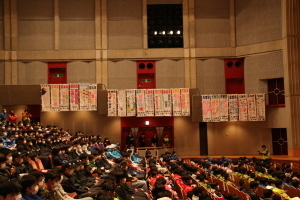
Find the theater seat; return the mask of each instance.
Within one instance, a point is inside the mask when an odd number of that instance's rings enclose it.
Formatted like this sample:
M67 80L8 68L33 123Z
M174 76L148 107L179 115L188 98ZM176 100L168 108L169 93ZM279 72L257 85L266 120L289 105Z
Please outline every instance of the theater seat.
M72 193L68 193L68 197L69 196L73 198L74 198L78 195L77 194L76 192Z

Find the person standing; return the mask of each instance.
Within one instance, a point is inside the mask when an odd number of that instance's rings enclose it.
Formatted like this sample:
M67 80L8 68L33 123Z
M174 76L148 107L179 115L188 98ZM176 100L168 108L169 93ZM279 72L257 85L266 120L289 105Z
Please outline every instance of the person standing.
M262 157L263 160L270 159L270 153L268 149L267 150L266 145L262 145L262 149L264 149L262 151L258 151L259 154L263 156Z
M151 141L152 141L152 147L157 147L158 145L158 138L156 133L154 133Z
M166 146L170 146L170 139L168 135L169 134L165 134L163 140L163 145Z
M18 117L17 116L14 112L14 110L11 110L8 116L9 121L13 124L16 124L16 121Z
M145 133L141 133L143 134L139 137L140 147L146 147L146 140Z
M25 113L22 113L22 120L24 125L25 125L31 122L32 115L29 113L29 109L27 109L23 112Z
M129 131L127 136L126 137L126 144L127 148L131 148L129 147L134 146L134 141L135 139L131 131Z
M0 112L0 118L2 119L6 119L7 121L8 118L6 109L4 109L3 109L1 114Z

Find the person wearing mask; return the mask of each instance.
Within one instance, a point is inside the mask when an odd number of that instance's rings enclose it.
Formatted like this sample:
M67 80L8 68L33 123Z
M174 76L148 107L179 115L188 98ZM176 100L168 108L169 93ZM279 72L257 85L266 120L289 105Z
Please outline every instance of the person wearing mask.
M140 147L146 147L146 140L145 133L141 133L143 134L139 137Z
M152 147L157 147L158 145L158 138L156 133L154 133L152 139L151 138Z
M7 181L5 182L0 182L0 200L21 200L22 198L21 191L21 187L18 183L14 182Z
M8 115L8 120L9 120L11 124L16 124L16 121L18 117L14 112L14 110L11 110L9 114Z
M6 161L7 159L5 155L1 153L0 154L0 180L7 181L11 180L10 179L10 175L9 172L6 168Z
M37 193L39 189L38 183L36 177L35 177L31 175L24 175L19 182L22 187L22 192L21 190L22 196L22 200L42 200L41 197L38 196Z
M23 113L22 114L22 120L24 125L29 124L31 122L32 114L29 113L29 109L27 109L23 111L25 112Z
M6 109L2 109L2 113L0 113L0 118L3 119L7 120L8 118L7 112Z
M11 149L15 149L16 147L16 145L15 132L9 132L6 137L5 135L2 139L3 143L3 147L5 147Z

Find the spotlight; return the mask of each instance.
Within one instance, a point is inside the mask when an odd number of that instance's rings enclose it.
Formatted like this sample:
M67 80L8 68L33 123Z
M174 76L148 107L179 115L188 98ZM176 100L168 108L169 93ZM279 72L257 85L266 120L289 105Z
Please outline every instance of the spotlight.
M157 31L154 31L154 35L157 35Z
M172 30L168 33L171 35L173 35L173 31Z
M165 35L165 31L162 31L162 35Z
M176 33L179 35L180 35L181 31L179 29Z

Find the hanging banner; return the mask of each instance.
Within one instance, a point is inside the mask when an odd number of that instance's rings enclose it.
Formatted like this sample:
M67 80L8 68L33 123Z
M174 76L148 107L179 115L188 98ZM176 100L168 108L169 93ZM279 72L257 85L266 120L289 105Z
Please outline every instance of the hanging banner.
M237 95L233 94L229 94L228 96L229 102L229 120L232 121L238 121L239 117L237 116L239 115L238 102Z
M146 115L145 100L145 90L143 89L139 89L137 90L136 91L136 98L137 112L137 116L140 117L145 117Z
M136 104L135 89L128 89L130 90L126 90L126 116L136 116Z
M239 109L239 121L247 121L248 119L248 114L247 110L248 112L247 103L247 95L245 94L240 94L238 95Z
M163 99L162 90L160 89L155 89L154 92L154 96L155 112L155 116L164 116L163 103Z
M41 85L41 97L42 107L42 111L51 111L51 102L50 97L51 99L50 94L50 86L48 84L45 84Z
M51 111L59 111L60 109L59 100L60 102L59 95L59 85L57 84L52 84L51 86L50 84L51 90Z
M108 92L108 116L117 116L117 90L107 90Z
M82 83L84 84L79 84L79 100L80 110L83 111L87 111L89 108L88 104L89 98L89 86L90 85Z
M211 122L212 118L211 120L211 95L201 95L202 97L202 112L203 122Z
M90 111L94 111L97 110L97 84L90 84L89 87L89 109Z
M211 95L211 121L214 122L219 122L220 120L220 112L219 95Z
M146 116L154 116L154 96L153 91L152 89L149 89L145 90L145 106Z
M164 116L172 116L172 94L170 89L163 89L163 108Z
M182 88L181 90L180 88L181 94L181 102L182 116L190 116L190 100L189 89L187 88Z
M70 110L73 111L78 111L79 109L79 97L78 84L71 84L69 85L70 89Z
M69 85L67 84L60 84L60 111L67 111L71 110L69 108Z
M173 103L172 101L173 107L173 116L182 116L181 104L181 100L180 89L172 89L172 99Z
M220 121L228 121L228 95L219 95L220 99L219 101L220 109Z
M265 113L265 95L263 94L256 94L256 98L257 114L257 121L265 121L266 116Z
M120 90L118 91L117 92L118 108L118 116L124 117L125 115L126 117L126 91L124 90Z
M256 104L255 94L249 94L247 98L248 112L248 120L251 121L257 121Z

